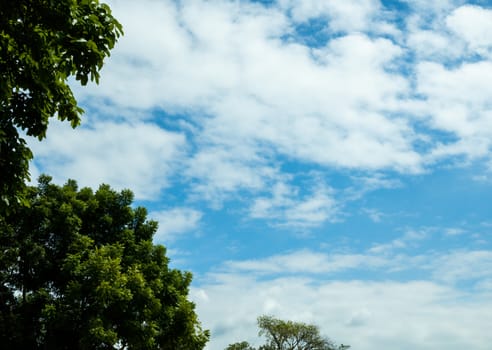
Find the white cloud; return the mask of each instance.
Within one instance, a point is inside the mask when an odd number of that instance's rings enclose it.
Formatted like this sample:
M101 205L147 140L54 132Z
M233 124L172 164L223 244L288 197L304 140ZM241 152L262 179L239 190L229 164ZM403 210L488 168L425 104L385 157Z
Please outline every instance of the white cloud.
M220 207L222 201L235 192L242 189L252 191L262 189L270 178L276 176L276 171L257 158L253 155L248 154L250 150L246 147L244 154L238 150L242 145L232 146L229 150L237 150L229 152L222 148L216 147L204 148L196 153L193 157L188 160L187 167L184 174L195 183L193 190L194 194L193 197L199 199L205 199L211 201L215 207Z
M357 176L352 176L353 185L345 190L345 198L348 200L355 200L359 199L369 192L385 189L392 189L402 187L402 182L395 178L390 178L380 173L373 173L369 175Z
M450 136L446 139L430 134L432 141L429 153L424 155L425 162L429 165L441 160L460 157L468 160L485 159L490 158L491 145L490 138L492 122L489 102L492 96L490 85L491 71L490 50L492 42L488 36L492 11L478 6L465 5L457 7L455 1L441 1L434 7L435 2L427 2L432 8L422 8L423 2L415 1L409 3L416 8L416 15L408 21L407 46L417 54L415 62L416 91L423 99L421 104L416 103L410 108L417 115L424 116L429 127L437 133L443 132Z
M186 140L183 134L166 131L153 124L145 123L133 123L97 122L87 127L80 127L75 131L66 123L52 121L50 127L47 138L41 142L29 140L35 156L36 172L45 172L54 176L55 181L64 182L69 178L76 179L81 186L88 186L96 188L102 183L106 183L117 189L129 188L134 192L137 199L155 199L159 198L160 191L168 186L168 180L174 173L176 167L186 150Z
M300 188L290 186L283 182L278 182L272 187L272 197L260 197L255 199L250 210L250 214L251 218L270 219L279 224L294 228L304 228L318 226L328 221L336 221L339 213L338 205L336 201L333 197L332 190L325 186L317 186L311 189L311 194L300 195Z
M381 222L383 217L387 215L376 209L370 208L366 208L362 210L372 221L376 223L380 223Z
M441 256L433 262L434 275L436 279L444 281L448 283L455 283L465 281L475 282L484 279L490 280L492 277L492 251L484 250L467 251L463 250L454 252Z
M430 102L443 102L454 102L453 106L469 108L475 104L477 109L483 107L488 100L492 92L492 87L487 83L492 75L492 63L485 61L480 61L472 63L465 63L455 68L446 69L442 64L423 62L417 66L418 92L427 96ZM465 125L457 125L457 127L451 127L452 130L459 131ZM440 128L446 130L446 125L435 125ZM465 127L463 133L467 132ZM487 132L491 129L486 129ZM440 111L436 109L435 112Z
M418 86L418 91L426 97L426 105L430 126L436 130L450 133L456 139L443 143L437 142L435 147L428 156L428 160L432 162L436 160L451 156L464 156L473 159L490 156L492 128L492 113L489 107L489 102L492 95L492 89L488 83L492 76L492 62L481 61L474 63L466 63L456 68L449 69L440 64L427 62L419 64L417 72Z
M387 243L377 244L370 248L368 252L375 254L385 254L389 253L394 254L395 250L409 248L414 248L419 242L429 237L429 232L424 229L417 231L409 229L402 236L391 241Z
M492 30L492 10L487 9L477 6L465 5L455 9L447 18L446 23L447 25L455 34L466 42L470 50L475 53L484 54L490 53L490 49L492 48L492 40L489 35Z
M342 32L348 33L355 32L362 32L366 31L389 34L398 34L398 30L392 25L384 21L382 17L382 13L388 14L388 12L384 12L379 0L365 0L343 1L339 2L333 1L324 1L308 0L302 1L284 0L280 0L279 4L281 8L290 12L295 22L306 22L312 19L317 19L322 18L326 19L326 31L335 32L335 33Z
M242 271L257 274L293 274L306 273L311 274L330 273L334 273L350 269L363 268L373 269L388 265L388 260L375 256L359 254L334 254L330 255L326 254L313 252L308 250L301 250L295 252L269 257L265 259L248 260L237 262L227 262L225 266L228 269L234 271Z
M457 58L462 53L463 47L456 42L453 37L445 33L441 33L436 31L417 28L408 34L407 45L417 54L420 59L430 60L440 62L445 61L451 58Z
M181 235L197 229L198 228L203 214L199 211L191 208L180 207L167 210L152 212L148 216L159 223L159 227L154 239L157 243L168 243L176 239Z
M437 252L433 250L402 254L401 250L410 247L415 247L428 236L426 232L409 231L400 238L389 242L376 245L364 252L359 253L351 252L318 252L306 249L302 249L261 258L236 261L225 261L221 269L211 275L220 276L226 274L240 274L254 277L263 276L294 276L300 277L316 275L327 278L337 278L341 273L350 274L356 272L374 272L382 278L397 278L399 274L410 271L424 275L426 280L432 280L451 285L467 281L477 285L482 280L492 278L492 252L488 250L454 250Z
M456 236L461 235L467 232L467 231L461 228L456 227L452 227L444 230L444 234L448 236Z

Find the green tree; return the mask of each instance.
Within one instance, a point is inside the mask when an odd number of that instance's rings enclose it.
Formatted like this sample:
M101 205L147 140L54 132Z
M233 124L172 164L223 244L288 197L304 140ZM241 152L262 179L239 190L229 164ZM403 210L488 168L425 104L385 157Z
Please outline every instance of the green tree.
M260 316L257 321L260 329L258 335L266 337L266 343L257 350L345 350L351 346L343 345L337 346L329 339L320 335L318 326L297 322L280 320L270 316ZM246 342L230 344L225 350L255 350Z
M244 341L243 342L239 342L228 345L228 347L224 350L255 350L248 342Z
M127 190L117 192L104 184L95 192L88 188L78 189L75 181L70 180L63 186L53 185L49 177L41 176L37 187L28 187L26 197L30 206L21 206L0 219L0 335L2 349L149 349L186 350L203 349L210 334L201 329L193 304L187 298L192 275L169 267L165 247L151 243L158 223L146 219L146 208L132 208L133 194Z
M50 117L56 116L61 120L68 120L74 128L78 125L83 111L78 105L68 84L68 80L71 76L84 85L89 81L99 82L99 72L103 65L103 61L110 53L122 31L121 25L111 14L110 8L96 0L0 0L0 208L8 208L10 202L22 200L21 191L25 180L29 178L28 166L32 153L19 133L19 129L31 136L41 139L45 137Z

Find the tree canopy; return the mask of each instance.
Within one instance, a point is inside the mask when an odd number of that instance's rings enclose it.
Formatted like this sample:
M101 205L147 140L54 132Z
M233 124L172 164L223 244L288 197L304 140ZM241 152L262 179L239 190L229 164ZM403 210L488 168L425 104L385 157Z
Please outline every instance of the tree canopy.
M68 82L70 76L84 86L89 81L99 82L99 72L102 67L104 59L108 57L122 31L121 25L112 15L109 6L96 0L59 0L55 1L41 0L0 0L0 208L8 206L11 202L21 200L19 189L29 177L28 167L32 154L19 132L21 130L28 135L41 139L45 137L50 117L56 116L61 120L68 120L74 128L79 124L82 110L77 103Z
M145 207L132 208L133 193L128 190L117 192L102 184L97 191L87 188L78 189L76 181L70 180L63 186L53 185L49 177L41 176L37 187L28 187L26 197L30 206L21 206L0 219L0 335L3 349L150 349L187 350L202 349L209 338L208 331L202 330L194 310L194 304L186 299L192 275L169 267L165 247L151 243L157 228L157 222L147 220Z
M258 348L258 350L342 350L347 349L351 346L343 345L337 346L329 339L321 335L317 326L300 322L286 321L269 316L261 316L257 319L259 330L259 335L266 337L266 343ZM225 350L256 350L247 342L243 341L229 345Z
M244 341L240 342L234 343L233 344L229 344L227 348L224 350L255 350L248 342Z

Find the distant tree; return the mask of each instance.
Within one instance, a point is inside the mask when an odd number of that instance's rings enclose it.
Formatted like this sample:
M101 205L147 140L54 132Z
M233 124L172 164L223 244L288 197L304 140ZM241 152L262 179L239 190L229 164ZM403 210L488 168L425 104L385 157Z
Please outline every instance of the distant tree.
M196 350L204 348L209 336L208 331L202 331L193 304L187 298L192 275L169 267L165 247L151 243L157 228L157 222L147 220L145 207L132 208L133 193L128 190L117 192L104 184L95 192L88 188L78 189L76 182L70 179L64 186L53 185L49 177L41 176L37 187L29 187L25 197L30 207L21 206L4 217L0 217L0 336L2 349L48 349L52 350L134 349Z
M336 350L337 348L331 340L320 335L319 328L314 325L306 324L301 322L285 321L268 316L262 316L258 317L259 335L266 337L267 343L259 349L263 350Z
M280 320L270 316L261 316L258 318L259 336L265 336L267 343L259 347L258 350L344 350L351 347L347 345L341 345L337 346L329 339L320 335L318 326L297 322ZM230 344L225 350L256 350L246 342Z
M110 8L96 0L0 0L0 215L2 209L7 210L12 201L22 201L22 187L29 174L28 167L32 154L18 130L23 130L26 134L41 139L45 137L50 117L56 116L61 120L68 120L74 128L79 124L82 110L78 105L68 84L68 78L72 77L85 86L89 80L99 82L99 71L103 65L103 61L110 53L122 31L120 23L112 16Z
M229 345L225 350L255 350L248 342L244 341L243 342L239 342L235 343Z

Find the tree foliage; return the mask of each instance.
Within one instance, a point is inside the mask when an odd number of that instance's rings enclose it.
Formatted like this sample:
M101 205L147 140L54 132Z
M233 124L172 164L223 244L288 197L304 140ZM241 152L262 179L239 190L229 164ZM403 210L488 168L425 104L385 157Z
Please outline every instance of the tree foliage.
M233 344L229 344L228 347L224 350L255 350L248 342L244 341L240 342L234 343Z
M259 335L266 337L266 343L257 350L345 350L351 346L343 345L337 346L329 339L320 335L318 326L297 322L280 320L273 317L264 315L258 318ZM230 344L225 350L256 350L247 342Z
M49 177L41 176L37 187L29 187L26 196L30 207L22 206L0 219L0 335L2 349L144 349L189 350L202 349L208 339L208 331L202 331L194 310L194 304L187 300L188 290L192 275L169 267L165 247L151 243L157 228L157 222L147 220L145 207L132 208L133 193L127 190L118 192L103 184L96 192L88 188L78 189L76 182L70 179L63 187L52 184Z
M56 115L60 120L68 120L74 128L79 124L82 110L78 105L68 84L68 78L72 77L83 85L90 81L99 82L99 72L105 59L110 53L122 31L120 23L112 16L110 8L96 0L0 0L0 206L7 207L11 201L19 200L19 189L29 177L28 167L32 154L25 141L18 132L22 130L28 135L43 139L46 135L49 118Z

